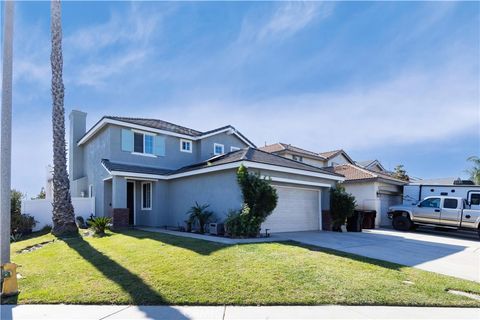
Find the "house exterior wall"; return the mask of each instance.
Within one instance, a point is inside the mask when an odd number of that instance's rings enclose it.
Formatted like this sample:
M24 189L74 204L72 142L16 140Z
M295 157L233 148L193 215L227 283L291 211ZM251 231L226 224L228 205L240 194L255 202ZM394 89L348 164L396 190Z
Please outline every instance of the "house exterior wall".
M301 155L302 159L303 159L302 163L318 167L324 167L326 163L327 162L317 159L310 158L307 156ZM283 152L281 155L280 153L277 155L280 155L289 159L294 159L294 154L289 152Z
M143 181L144 182L152 182L152 210L143 210L141 202L142 186L142 181L136 181L135 181L135 215L136 225L145 226L152 226L159 227L168 225L168 213L169 215L168 207L169 203L168 192L168 183L165 181Z
M247 144L245 143L234 134L230 134L223 132L225 133L221 133L199 140L198 143L199 153L197 161L198 162L204 161L214 156L214 144L216 143L224 145L224 152L229 153L232 147L240 148L241 149L247 147Z
M351 194L355 197L356 203L356 209L361 210L375 210L377 214L375 222L376 226L383 226L390 225L390 221L387 217L382 207L381 196L383 197L388 196L392 205L396 202L401 203L401 186L380 182L373 181L369 182L348 182L348 181L343 184L347 193Z
M180 139L182 138L166 135L151 133L165 138L165 156L147 156L126 151L122 151L121 129L131 130L127 127L123 127L116 125L109 125L106 129L110 131L110 142L111 154L109 160L116 162L126 163L144 166L148 166L165 169L177 169L184 166L192 164L196 162L196 156L195 152L196 146L192 140L192 153L180 151ZM148 130L144 130L145 132L149 132Z
M86 196L88 193L88 186L93 184L93 194L95 198L95 206L97 215L103 216L109 214L109 211L105 212L104 189L104 179L110 176L108 174L101 164L101 159L110 157L110 130L103 129L97 134L96 138L92 140L81 148L84 148L83 157L83 162L82 164L86 179L82 181L82 188L71 188L77 192L71 195L79 197L84 190ZM110 203L111 199L108 200Z
M344 182L343 185L345 188L346 192L351 194L355 197L356 203L356 209L361 210L377 210L378 204L377 206L378 201L377 194L377 187L374 181L369 182L362 182L354 183Z
M172 180L168 182L168 212L167 225L172 226L184 226L188 216L186 213L197 201L199 205L210 204L209 210L212 210L215 214L217 221L224 221L230 209L236 210L241 208L242 204L242 197L240 189L236 181L236 169L230 169L221 171L196 175Z
M327 166L331 166L336 165L347 164L351 162L341 153L328 160L327 165Z

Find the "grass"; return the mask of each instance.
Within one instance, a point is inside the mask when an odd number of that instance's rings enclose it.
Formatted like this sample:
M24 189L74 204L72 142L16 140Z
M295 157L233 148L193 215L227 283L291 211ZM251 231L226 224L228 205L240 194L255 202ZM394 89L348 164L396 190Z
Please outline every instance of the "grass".
M54 239L52 235L45 235L12 244L12 261L20 265L18 270L23 278L19 279L20 294L17 303L120 304L232 305L316 305L321 304L378 305L453 306L480 307L479 301L447 293L447 288L476 293L480 293L480 284L381 261L314 247L305 246L292 242L248 244L228 246L199 240L133 230L120 233L110 233L104 238L86 237L57 240L37 250L26 253L16 253L21 249L34 244ZM4 303L16 302L6 299Z

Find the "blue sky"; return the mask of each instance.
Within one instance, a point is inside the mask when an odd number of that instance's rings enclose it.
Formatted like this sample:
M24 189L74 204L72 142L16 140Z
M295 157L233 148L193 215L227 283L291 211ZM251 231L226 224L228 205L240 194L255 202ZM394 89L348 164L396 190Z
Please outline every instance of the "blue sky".
M378 159L390 169L401 162L411 175L425 178L465 176L468 156L480 154L480 62L480 3L476 2L325 2L290 3L286 2L134 2L65 2L63 6L65 106L68 113L73 108L88 112L88 125L93 125L103 114L158 118L201 130L232 124L258 145L280 141L318 152L344 148L355 160ZM51 162L51 127L49 2L18 2L16 9L14 68L14 109L13 186L33 196L44 184L45 166Z

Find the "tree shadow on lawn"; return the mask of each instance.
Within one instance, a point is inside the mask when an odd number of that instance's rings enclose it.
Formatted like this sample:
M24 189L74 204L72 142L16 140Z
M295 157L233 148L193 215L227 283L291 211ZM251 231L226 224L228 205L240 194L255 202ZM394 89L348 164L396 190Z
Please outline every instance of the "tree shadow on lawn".
M329 254L361 262L373 264L377 266L398 271L405 266L403 265L381 260L344 252L336 250L313 245L304 244L300 242L290 240L286 241L275 241L263 243L246 243L232 244L232 245L216 243L204 240L184 237L174 235L164 234L146 231L132 230L120 232L123 235L139 239L148 239L157 241L169 245L178 247L192 251L202 255L209 255L214 252L234 246L254 245L256 244L260 245L270 243L280 244L286 246L291 246Z
M144 282L142 278L133 273L96 249L81 237L75 237L73 238L63 239L68 246L77 252L80 256L91 264L107 278L119 285L130 297L133 305L163 305L168 303L159 293ZM189 319L174 308L170 308L167 313L175 319ZM154 312L155 310L151 308L140 308L145 314L151 318L156 318L160 315Z
M127 236L138 239L146 239L153 240L173 246L178 247L203 255L209 255L214 252L232 246L232 245L218 243L210 241L199 239L190 238L179 236L167 234L146 231L140 230L126 230L117 233Z

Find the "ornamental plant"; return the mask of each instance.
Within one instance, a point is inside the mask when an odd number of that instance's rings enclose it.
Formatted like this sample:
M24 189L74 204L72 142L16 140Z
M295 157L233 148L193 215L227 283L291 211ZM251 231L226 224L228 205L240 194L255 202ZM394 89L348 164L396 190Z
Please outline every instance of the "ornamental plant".
M241 190L243 198L243 205L241 210L230 212L225 222L227 232L234 237L257 237L260 231L261 225L276 207L278 200L278 196L275 188L270 185L271 180L267 178L261 178L259 174L255 173L249 173L246 167L241 165L237 172L237 181Z
M345 224L347 218L351 217L354 213L355 205L355 197L350 194L346 193L345 188L341 184L337 184L334 188L331 189L330 204L330 208L332 220L332 231L336 231L341 232L341 226Z

